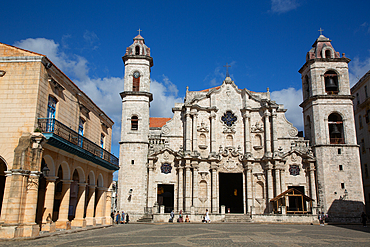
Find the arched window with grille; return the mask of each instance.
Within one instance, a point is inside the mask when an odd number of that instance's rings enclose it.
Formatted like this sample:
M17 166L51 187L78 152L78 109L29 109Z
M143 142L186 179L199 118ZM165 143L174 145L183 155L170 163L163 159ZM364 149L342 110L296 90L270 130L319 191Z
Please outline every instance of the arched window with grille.
M136 46L135 49L135 55L140 55L140 46Z
M331 58L331 52L328 48L326 51L325 49L325 58Z
M338 94L339 90L338 81L338 76L336 72L334 71L328 71L324 74L325 82L325 90L327 94Z
M330 144L344 144L345 142L344 138L343 123L342 117L338 114L336 113L332 113L331 115L330 113L328 120L329 128Z
M132 116L131 119L131 130L138 130L138 117L136 116Z

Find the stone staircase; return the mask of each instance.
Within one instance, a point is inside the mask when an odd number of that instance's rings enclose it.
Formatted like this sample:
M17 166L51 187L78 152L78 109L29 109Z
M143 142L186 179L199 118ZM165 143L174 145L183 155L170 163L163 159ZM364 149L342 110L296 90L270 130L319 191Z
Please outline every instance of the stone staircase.
M149 214L145 214L145 215L141 217L141 218L137 220L137 222L142 223L151 223L153 220L153 215Z
M225 214L225 217L224 222L231 223L244 223L251 222L251 219L249 214L232 214L228 213L230 214Z

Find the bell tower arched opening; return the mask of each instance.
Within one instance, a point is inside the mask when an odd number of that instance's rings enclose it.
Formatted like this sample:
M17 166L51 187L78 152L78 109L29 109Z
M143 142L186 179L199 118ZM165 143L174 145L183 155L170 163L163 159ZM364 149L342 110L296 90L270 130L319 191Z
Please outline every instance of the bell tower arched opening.
M338 94L339 90L338 83L338 77L336 72L332 71L328 71L324 74L325 82L325 90L327 94Z
M331 113L333 114L330 114L328 119L329 129L330 140L330 144L342 144L346 143L344 142L343 123L342 118L339 114L335 113Z

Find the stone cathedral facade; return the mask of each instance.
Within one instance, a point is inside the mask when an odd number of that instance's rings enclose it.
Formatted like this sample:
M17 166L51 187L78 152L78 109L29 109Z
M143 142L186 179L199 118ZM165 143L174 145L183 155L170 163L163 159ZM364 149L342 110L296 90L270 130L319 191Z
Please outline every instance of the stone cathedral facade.
M269 92L254 92L247 89L240 89L228 75L220 86L200 91L186 91L184 103L177 103L172 109L174 114L172 118L150 118L149 109L153 96L150 92L150 71L154 61L142 36L138 35L123 57L125 69L124 82L124 91L120 94L122 98L122 123L120 149L119 194L119 208L130 214L130 219L136 221L147 215L158 221L168 220L168 213L174 210L176 214L181 210L196 222L207 208L212 220L223 221L231 214L247 215L257 220L263 216L270 215L269 221L281 216L297 215L310 216L312 221L318 211L328 212L333 220L346 220L362 212L363 200L359 154L356 138L348 76L348 59L336 52L328 39L321 34L307 55L306 62L301 69L303 90L303 111L305 127L305 138L298 134L298 130L286 119L284 106L272 100Z

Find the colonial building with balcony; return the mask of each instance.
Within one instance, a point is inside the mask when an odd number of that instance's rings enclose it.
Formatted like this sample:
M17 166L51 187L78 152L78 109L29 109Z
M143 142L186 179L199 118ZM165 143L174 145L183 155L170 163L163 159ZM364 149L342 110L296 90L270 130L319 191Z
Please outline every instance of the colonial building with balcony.
M8 45L0 43L0 88L2 95L0 102L0 208L0 238L26 237L37 236L40 231L54 231L58 228L63 229L100 224L111 224L111 185L114 171L118 170L118 158L110 153L113 121L53 63L46 56Z
M370 92L369 90L370 86L370 69L351 89L351 93L354 97L353 102L356 125L356 131L358 144L360 145L360 153L362 173L364 192L366 211L367 215L370 215L370 179L369 175L370 157Z

